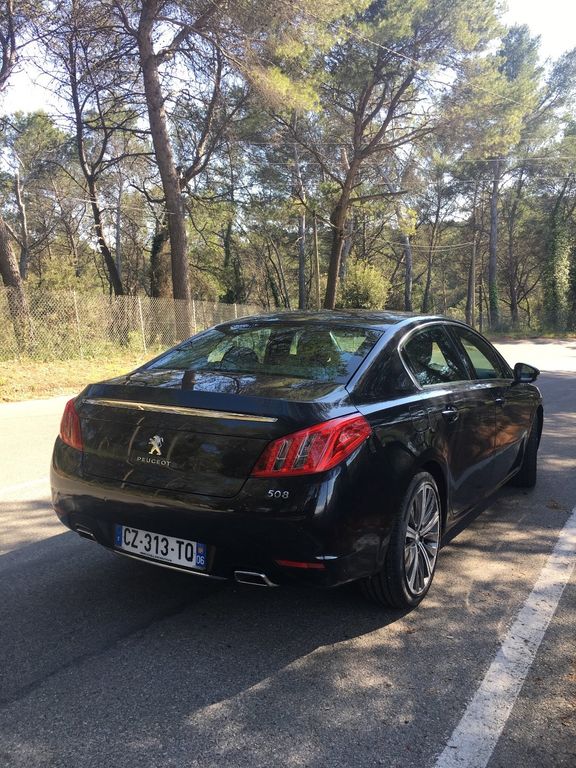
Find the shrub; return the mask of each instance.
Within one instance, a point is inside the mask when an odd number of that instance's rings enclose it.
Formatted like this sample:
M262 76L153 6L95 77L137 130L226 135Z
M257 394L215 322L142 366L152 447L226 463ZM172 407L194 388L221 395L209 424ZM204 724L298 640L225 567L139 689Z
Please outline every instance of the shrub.
M390 281L379 268L360 259L354 259L349 262L346 277L341 286L339 306L346 308L374 309L384 307L390 291Z

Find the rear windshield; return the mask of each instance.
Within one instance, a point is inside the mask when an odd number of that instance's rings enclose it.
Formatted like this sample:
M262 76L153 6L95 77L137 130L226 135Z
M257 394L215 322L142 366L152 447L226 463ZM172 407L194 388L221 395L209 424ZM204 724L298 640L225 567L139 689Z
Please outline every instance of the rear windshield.
M381 335L378 331L364 328L315 325L258 325L238 323L232 326L205 331L172 350L148 365L146 369L159 369L205 371L218 371L235 374L260 374L292 377L317 381L347 382Z

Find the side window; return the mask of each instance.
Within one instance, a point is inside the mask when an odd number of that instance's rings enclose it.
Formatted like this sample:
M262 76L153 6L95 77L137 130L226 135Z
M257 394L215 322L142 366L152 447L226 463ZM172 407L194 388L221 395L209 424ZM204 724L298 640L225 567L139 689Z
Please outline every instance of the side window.
M482 338L462 328L453 328L454 331L458 337L469 359L477 379L486 379L509 378L509 372L504 368L492 349Z
M405 345L403 351L404 358L409 368L420 385L423 386L468 380L468 375L453 343L442 327L437 326L427 328L414 334Z

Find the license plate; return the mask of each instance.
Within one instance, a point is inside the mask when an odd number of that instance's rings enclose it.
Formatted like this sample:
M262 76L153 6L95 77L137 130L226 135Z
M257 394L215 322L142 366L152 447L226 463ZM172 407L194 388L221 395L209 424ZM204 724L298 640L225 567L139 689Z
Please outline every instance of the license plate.
M115 548L120 550L177 566L197 570L206 570L207 553L205 544L116 524L115 529Z

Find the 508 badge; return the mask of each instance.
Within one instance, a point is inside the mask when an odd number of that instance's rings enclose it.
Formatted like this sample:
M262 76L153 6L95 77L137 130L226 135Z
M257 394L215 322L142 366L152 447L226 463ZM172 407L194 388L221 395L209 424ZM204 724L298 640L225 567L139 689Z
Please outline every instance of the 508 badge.
M268 499L269 498L281 499L279 498L285 499L289 498L290 492L288 491L282 491L273 489L269 489L267 492Z

